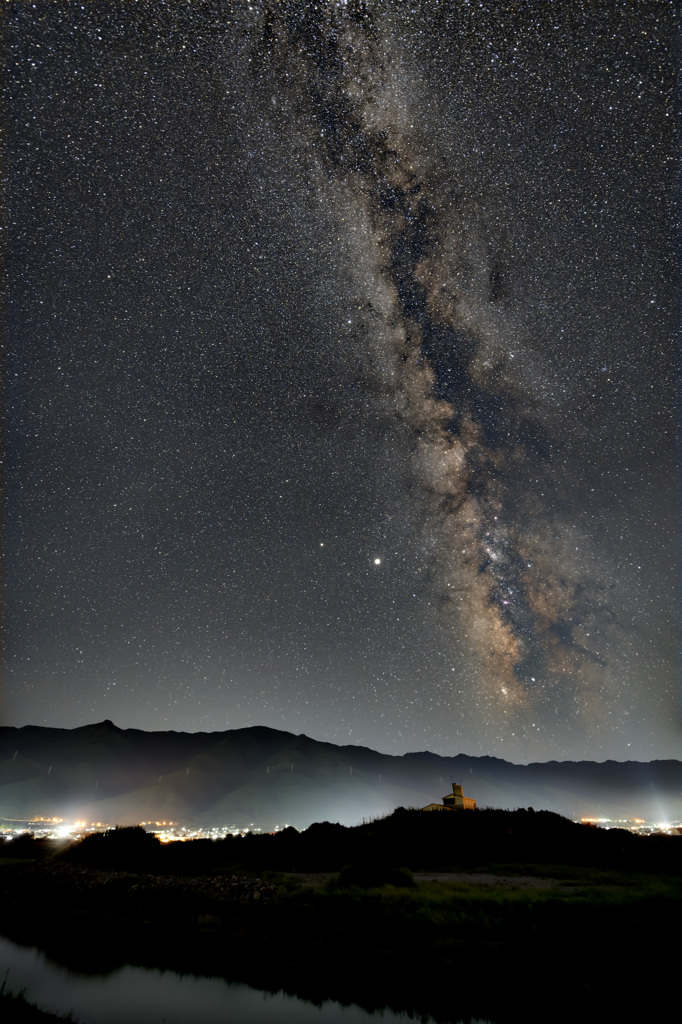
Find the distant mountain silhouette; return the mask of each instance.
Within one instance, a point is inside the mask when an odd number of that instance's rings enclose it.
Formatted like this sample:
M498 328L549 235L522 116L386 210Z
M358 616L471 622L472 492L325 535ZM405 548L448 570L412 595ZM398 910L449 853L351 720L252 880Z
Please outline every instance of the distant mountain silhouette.
M462 755L444 757L427 752L391 756L358 746L340 746L264 727L208 733L147 732L133 729L120 730L109 720L71 730L36 727L0 727L0 817L22 819L53 816L121 824L168 819L186 824L229 824L267 828L289 824L303 829L315 821L338 821L349 824L392 811L396 806L419 807L442 798L454 780L463 784L465 794L476 799L479 807L548 809L570 817L642 818L657 821L682 818L682 762L674 760L648 762L554 762L516 765L497 758Z

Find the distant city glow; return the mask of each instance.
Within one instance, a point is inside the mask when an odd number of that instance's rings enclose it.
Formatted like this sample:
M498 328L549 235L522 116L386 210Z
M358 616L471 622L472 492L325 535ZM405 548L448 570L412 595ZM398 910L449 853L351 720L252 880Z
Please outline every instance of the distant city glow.
M194 825L171 821L148 820L135 823L156 836L163 843L184 842L196 839L221 840L228 836L240 837L249 832L256 834L274 834L291 827L291 823L277 824L267 829L256 826L252 823L246 824L229 823ZM121 825L77 820L70 822L60 818L48 819L43 817L24 821L0 819L0 838L10 841L28 833L39 839L49 839L57 841L77 841L90 834L109 831ZM625 829L639 835L665 834L672 835L682 835L682 821L648 822L641 818L613 819L598 817L583 817L575 823L592 825L605 829Z

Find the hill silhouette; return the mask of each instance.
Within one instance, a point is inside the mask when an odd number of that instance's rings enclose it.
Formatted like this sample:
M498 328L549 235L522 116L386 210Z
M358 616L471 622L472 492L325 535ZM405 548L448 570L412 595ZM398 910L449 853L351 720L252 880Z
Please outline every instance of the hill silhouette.
M316 821L337 821L349 824L392 811L396 806L421 806L440 799L456 780L482 806L509 808L532 806L575 818L586 816L666 820L682 818L682 762L674 760L648 762L554 762L516 765L497 758L463 755L445 757L428 752L388 755L360 746L340 746L262 726L212 733L149 732L118 728L109 720L70 730L32 726L0 728L0 817L22 819L53 816L123 824L149 820L171 820L194 825L229 824L269 829L290 824L302 829Z

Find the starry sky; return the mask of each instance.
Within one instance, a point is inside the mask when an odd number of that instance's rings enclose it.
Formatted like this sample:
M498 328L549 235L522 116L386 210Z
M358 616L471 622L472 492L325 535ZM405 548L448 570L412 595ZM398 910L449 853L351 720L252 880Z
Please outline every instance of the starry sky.
M680 34L673 3L560 2L213 0L14 0L4 5L8 171L7 270L5 579L7 628L0 713L3 724L72 727L108 718L121 727L209 731L260 724L386 751L490 754L516 761L680 757L682 732L676 673L676 486L674 336L678 286L673 218L678 143L674 85Z

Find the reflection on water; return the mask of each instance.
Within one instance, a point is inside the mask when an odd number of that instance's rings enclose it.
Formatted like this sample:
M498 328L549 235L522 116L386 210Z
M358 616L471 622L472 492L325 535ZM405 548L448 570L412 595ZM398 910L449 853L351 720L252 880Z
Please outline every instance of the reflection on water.
M0 984L7 974L6 989L15 992L22 990L27 1000L58 1015L71 1012L79 1024L185 1024L303 1024L363 1024L378 1019L384 1024L406 1023L414 1018L387 1010L374 1015L357 1006L343 1006L330 1000L319 1007L281 992L275 995L216 978L205 978L137 967L126 966L106 975L85 975L73 972L54 963L35 947L26 948L0 936Z

